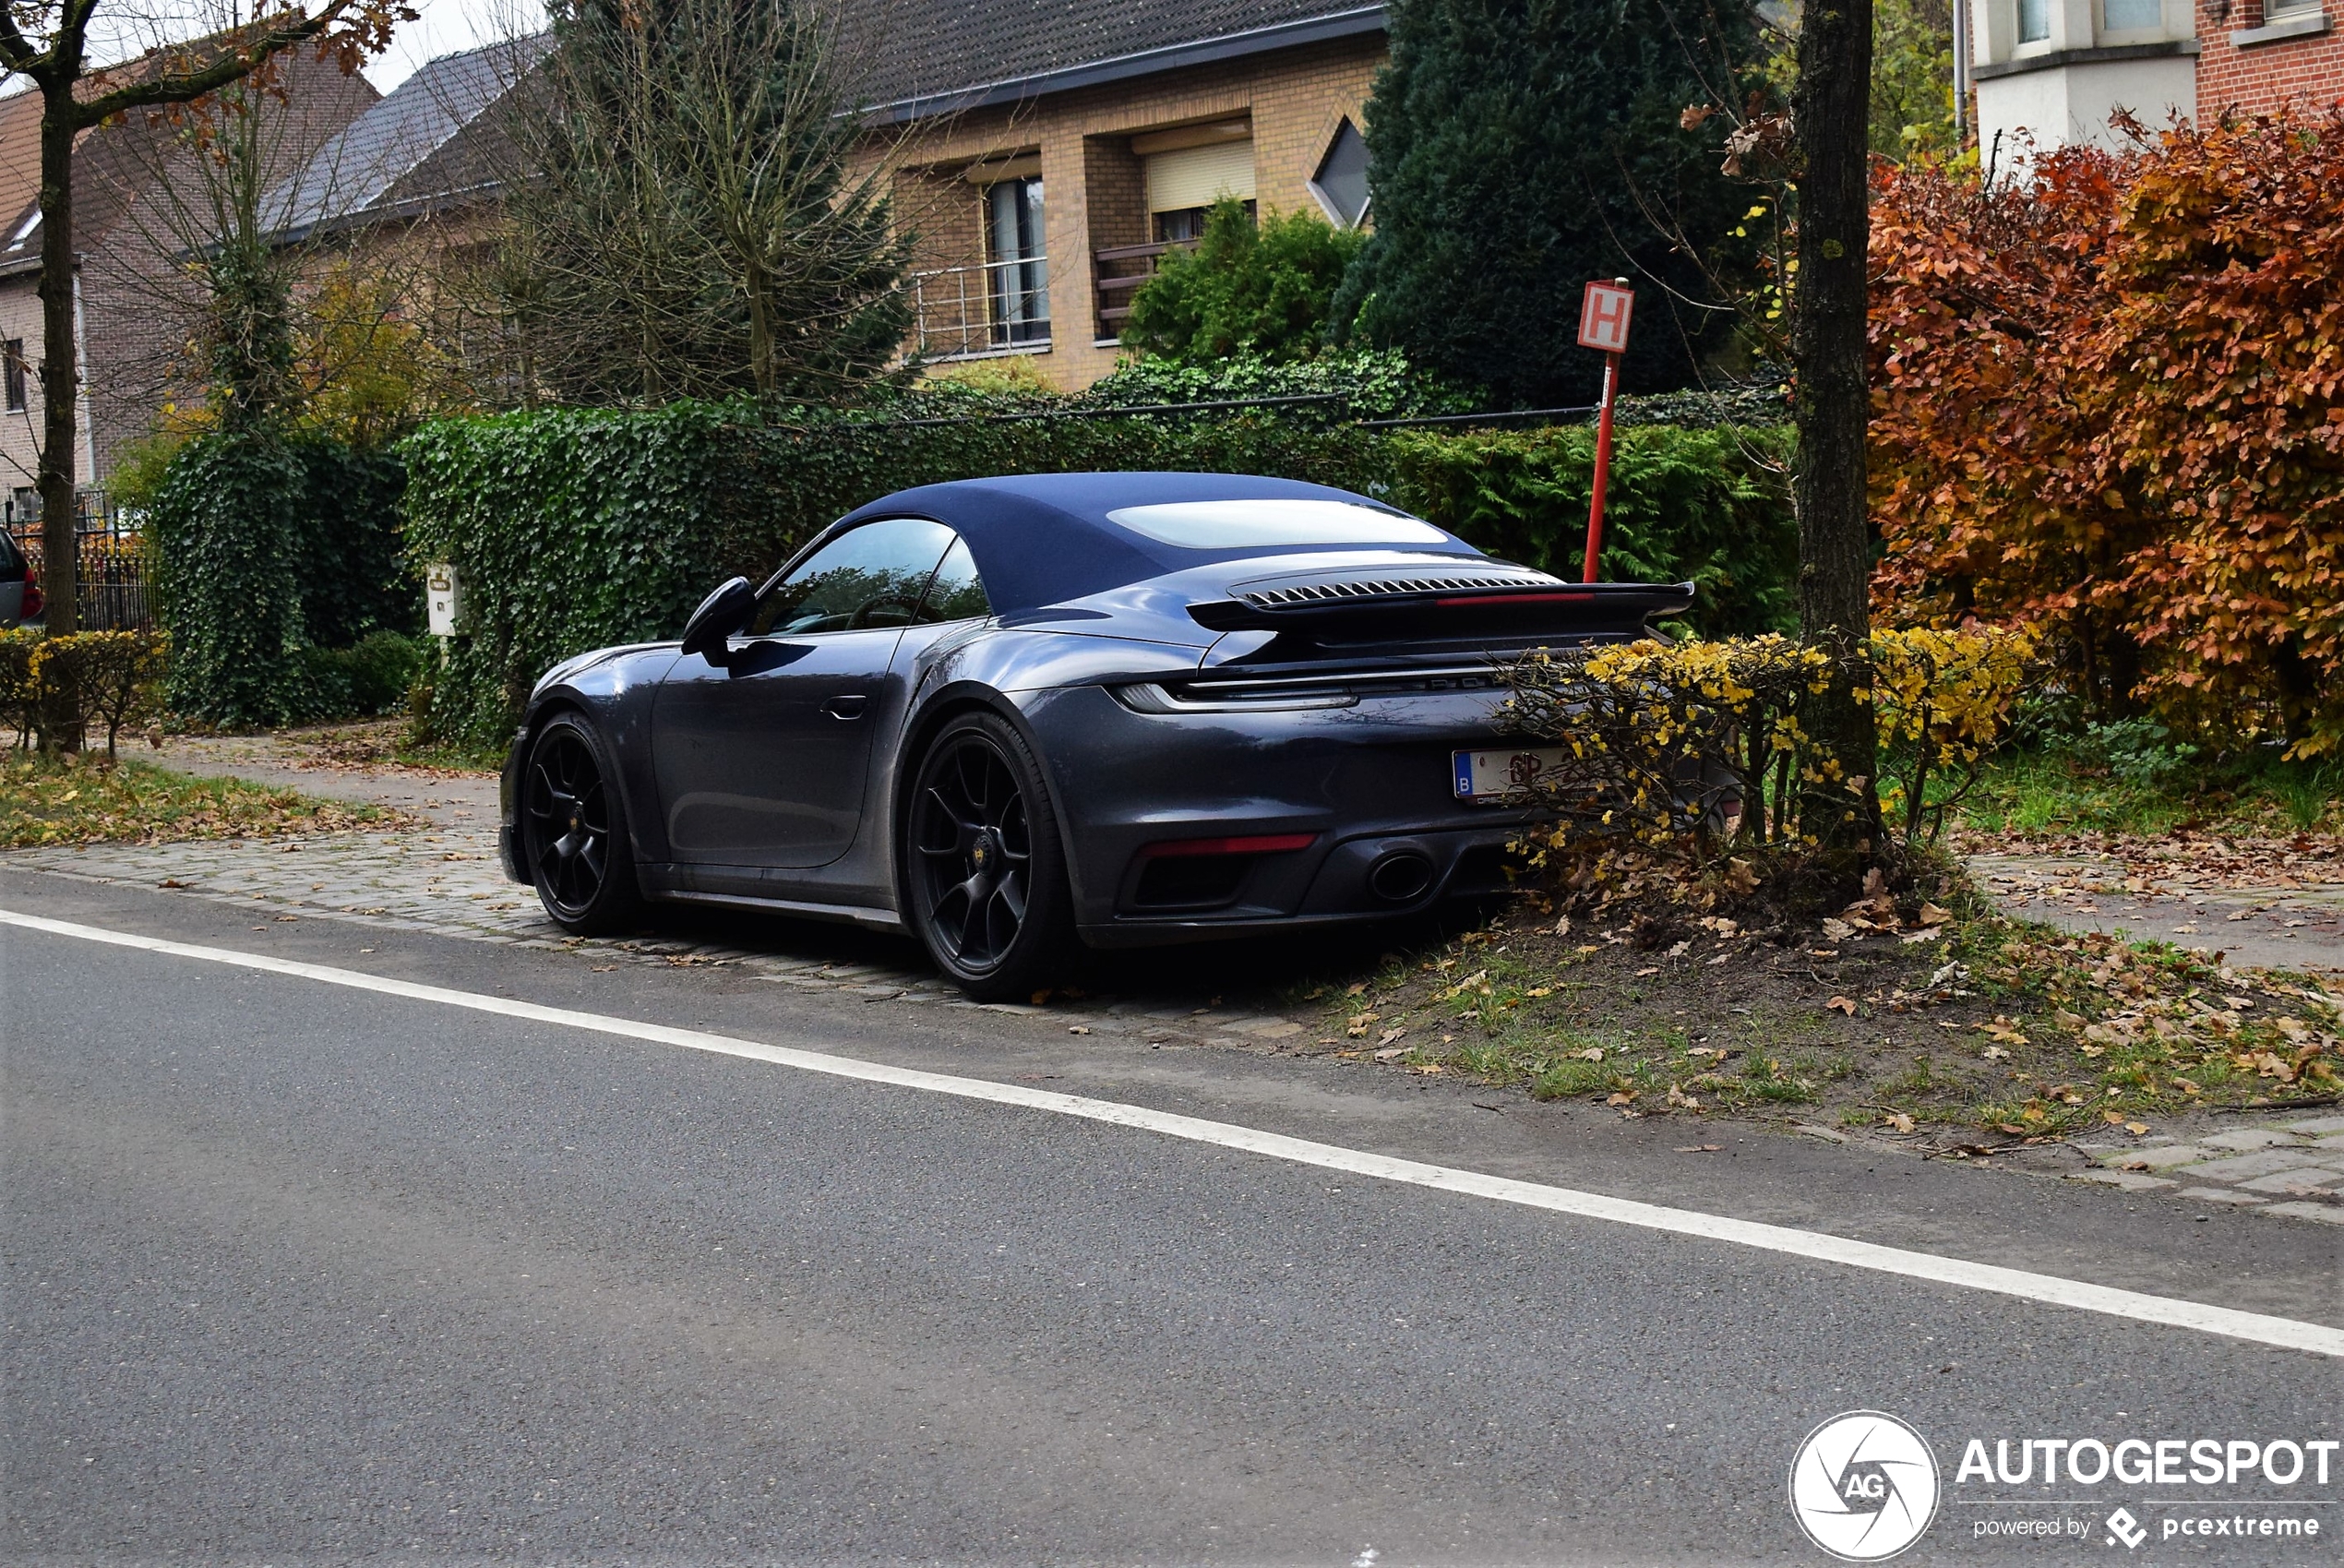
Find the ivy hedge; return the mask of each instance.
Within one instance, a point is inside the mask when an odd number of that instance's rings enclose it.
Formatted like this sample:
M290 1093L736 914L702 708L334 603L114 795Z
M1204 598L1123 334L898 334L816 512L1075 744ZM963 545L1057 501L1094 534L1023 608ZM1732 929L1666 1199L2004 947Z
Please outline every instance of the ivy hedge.
M182 715L228 726L269 726L346 713L349 683L319 652L354 648L370 638L419 630L420 595L404 567L398 529L405 471L397 455L264 430L205 436L190 442L172 459L153 498L149 526L159 617L172 633L170 705Z
M1574 576L1583 539L1593 437L1584 427L1503 434L1365 429L1290 407L1196 415L1120 413L1095 417L937 418L808 412L776 423L757 423L726 406L686 403L651 412L540 411L432 423L403 443L407 552L413 569L444 560L459 571L464 616L418 720L431 737L470 746L499 746L536 676L558 659L598 646L676 636L691 607L724 575L762 576L837 516L890 491L948 479L1012 473L1148 469L1260 473L1315 481L1387 498L1501 556ZM1702 583L1693 629L1713 636L1781 629L1788 619L1796 534L1777 476L1788 455L1788 433L1772 427L1638 425L1618 434L1605 560L1607 574Z

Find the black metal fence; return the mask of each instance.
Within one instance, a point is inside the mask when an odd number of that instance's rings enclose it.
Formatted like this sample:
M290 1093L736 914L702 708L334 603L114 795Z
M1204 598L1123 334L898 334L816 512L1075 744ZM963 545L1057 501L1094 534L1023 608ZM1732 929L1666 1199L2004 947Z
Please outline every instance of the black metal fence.
M152 624L152 614L143 536L108 505L103 494L92 492L77 498L78 623L83 630L140 629ZM35 584L41 581L46 554L39 519L11 520L5 525L30 562Z

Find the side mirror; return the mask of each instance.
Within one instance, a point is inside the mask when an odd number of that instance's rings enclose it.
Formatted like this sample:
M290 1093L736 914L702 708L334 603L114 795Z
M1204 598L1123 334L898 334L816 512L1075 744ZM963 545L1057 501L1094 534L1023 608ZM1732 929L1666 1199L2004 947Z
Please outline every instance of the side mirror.
M735 576L721 585L704 599L687 622L682 635L681 649L685 655L700 654L720 668L726 664L727 638L747 625L758 603L755 590L746 578Z

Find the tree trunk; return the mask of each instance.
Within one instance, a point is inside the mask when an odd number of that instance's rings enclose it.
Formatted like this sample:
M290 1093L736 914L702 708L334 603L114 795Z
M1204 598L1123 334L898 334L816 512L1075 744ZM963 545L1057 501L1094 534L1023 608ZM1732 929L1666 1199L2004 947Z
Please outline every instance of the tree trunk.
M42 511L43 594L47 604L47 626L54 635L78 630L76 509L78 371L72 200L73 108L70 85L46 95L66 102L46 106L41 138L42 266L37 292L42 306L43 442L37 480Z
M761 401L771 401L775 392L773 322L767 276L762 267L753 260L747 267L746 283L750 313L750 356L752 379Z
M1799 256L1793 337L1798 454L1793 484L1800 557L1799 601L1802 633L1835 656L1837 674L1817 702L1808 731L1825 778L1813 791L1803 825L1853 868L1878 855L1882 830L1876 786L1876 733L1869 695L1869 580L1871 566L1867 487L1868 126L1872 23L1872 0L1809 0L1800 34L1795 123L1802 166L1799 183Z
M42 308L42 356L43 437L37 479L42 509L42 590L48 635L68 635L78 630L77 448L78 440L78 341L72 197L76 106L70 82L46 90L41 138L42 265L38 291ZM79 751L83 740L74 692L61 689L53 692L42 724L47 747L53 750Z

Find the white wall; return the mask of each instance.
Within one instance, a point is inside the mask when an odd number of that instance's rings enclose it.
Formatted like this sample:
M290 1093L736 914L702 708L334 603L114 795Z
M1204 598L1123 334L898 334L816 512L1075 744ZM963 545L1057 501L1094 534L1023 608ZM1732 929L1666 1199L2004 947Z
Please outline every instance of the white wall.
M1997 172L2023 169L2027 137L2040 149L2084 143L2115 147L2123 140L2110 126L2111 117L2122 108L2153 130L2162 127L2176 111L2185 118L2194 113L2195 57L2189 54L2063 65L1978 81L1977 95L1980 159L1993 155L2000 137Z

